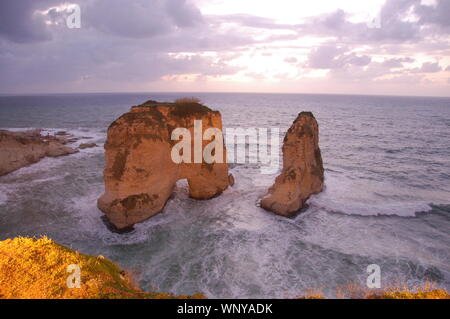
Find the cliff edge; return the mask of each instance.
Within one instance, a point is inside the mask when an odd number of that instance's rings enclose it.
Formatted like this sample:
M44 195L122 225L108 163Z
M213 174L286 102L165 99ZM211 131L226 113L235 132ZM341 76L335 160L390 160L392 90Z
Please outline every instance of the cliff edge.
M38 238L17 237L0 241L0 299L128 299L132 298L147 299L169 299L178 298L183 299L196 298L204 298L200 293L190 296L175 296L169 293L144 292L135 285L127 273L119 268L116 264L102 256L92 256L83 254L58 244L46 237Z

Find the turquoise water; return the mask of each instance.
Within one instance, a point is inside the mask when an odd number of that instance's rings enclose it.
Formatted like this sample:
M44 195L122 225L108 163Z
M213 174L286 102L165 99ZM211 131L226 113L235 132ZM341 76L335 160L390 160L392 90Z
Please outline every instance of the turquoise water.
M133 232L122 235L110 232L101 220L102 213L96 208L96 199L103 193L102 172L104 163L102 147L87 149L71 156L45 160L0 178L0 240L13 236L46 234L61 243L88 254L100 254L110 258L134 273L142 288L181 293L203 292L209 297L289 297L301 295L311 288L319 288L332 297L336 287L352 281L365 283L368 264L380 264L383 286L397 280L413 285L430 279L450 289L450 98L388 97L331 95L260 94L212 94L187 94L198 97L208 106L221 111L225 127L280 127L283 134L300 111L312 111L320 125L320 142L325 169L325 192L310 199L308 209L293 219L285 219L262 210L257 204L277 175L262 175L258 164L233 164L231 170L237 183L219 197L208 201L196 201L188 198L186 183L179 182L174 196L161 214L136 226ZM116 118L131 107L149 99L171 101L186 94L90 94L86 95L0 96L0 129L43 128L50 132L65 130L81 138L76 144L89 141L102 145L106 137L106 128Z

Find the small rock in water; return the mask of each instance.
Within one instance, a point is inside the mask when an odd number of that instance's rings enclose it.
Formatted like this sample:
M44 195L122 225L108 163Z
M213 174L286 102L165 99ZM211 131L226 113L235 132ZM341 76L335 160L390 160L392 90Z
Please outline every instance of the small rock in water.
M97 144L95 143L83 143L79 145L79 149L84 149L88 148L97 147Z
M120 229L110 222L108 218L104 215L100 217L102 221L109 231L114 232L112 233L123 234L129 233L133 231L134 231L134 227L132 226L121 228Z

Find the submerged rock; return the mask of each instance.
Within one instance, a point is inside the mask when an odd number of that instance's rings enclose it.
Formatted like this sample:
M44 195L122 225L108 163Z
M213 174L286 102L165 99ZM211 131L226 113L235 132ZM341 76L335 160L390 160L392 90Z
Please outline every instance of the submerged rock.
M199 136L194 129L194 121L201 123L202 129L200 139L201 152L211 141L202 139L203 133L207 128L214 128L222 130L222 124L220 112L212 110L196 102L170 103L160 103L153 101L149 101L141 105L134 107L111 124L108 131L105 149L106 166L104 171L105 193L98 199L98 206L107 216L110 222L119 229L127 228L136 223L141 222L162 211L167 201L171 195L176 182L181 179L188 179L190 197L197 199L210 199L222 193L234 181L228 174L228 167L225 160L209 163L205 162L203 156L194 164L196 143L188 143L190 155L183 150L178 154L193 159L191 163L186 162L176 163L172 158L172 149L179 141L170 139L175 128L186 128L187 133L194 139ZM226 159L226 151L223 142L223 137L214 136L214 140L221 139L221 149L214 149L215 154L223 154L223 159Z
M306 201L311 195L319 193L323 190L324 178L324 172L320 148L319 147L319 135L318 124L311 112L301 112L286 134L284 140L282 149L283 153L283 169L280 175L276 179L274 184L269 190L267 195L261 199L261 207L280 215L290 217L294 215L304 207Z
M65 145L66 141L54 136L43 136L40 134L40 130L33 130L21 132L12 132L4 130L0 130L0 175L4 175L23 167L37 162L46 157L57 157L72 154L78 152L77 150Z
M83 143L79 145L79 149L83 149L97 147L97 144L95 143Z

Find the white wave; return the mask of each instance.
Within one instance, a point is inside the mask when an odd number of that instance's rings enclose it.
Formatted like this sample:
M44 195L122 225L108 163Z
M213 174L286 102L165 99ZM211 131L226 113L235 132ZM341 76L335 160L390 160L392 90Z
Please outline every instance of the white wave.
M4 127L0 129L9 131L13 132L17 132L26 131L37 129L33 127L18 128L14 128Z
M102 220L104 214L97 208L97 201L103 192L103 185L100 184L92 186L87 195L74 197L67 201L65 205L67 211L77 217L79 225L87 235L94 236L103 243L102 244L107 246L112 245L131 245L145 242L151 234L150 229L155 226L168 223L173 222L173 219L164 215L160 214L134 226L135 229L129 233L120 234L111 232L106 226Z
M7 201L8 200L8 196L6 192L4 190L0 189L0 205L4 205Z
M383 215L414 216L416 212L430 211L429 200L417 196L417 190L409 189L405 187L401 188L388 182L379 182L371 180L357 179L353 179L341 174L330 172L325 172L325 190L321 193L310 198L308 202L311 205L332 212L369 216Z

